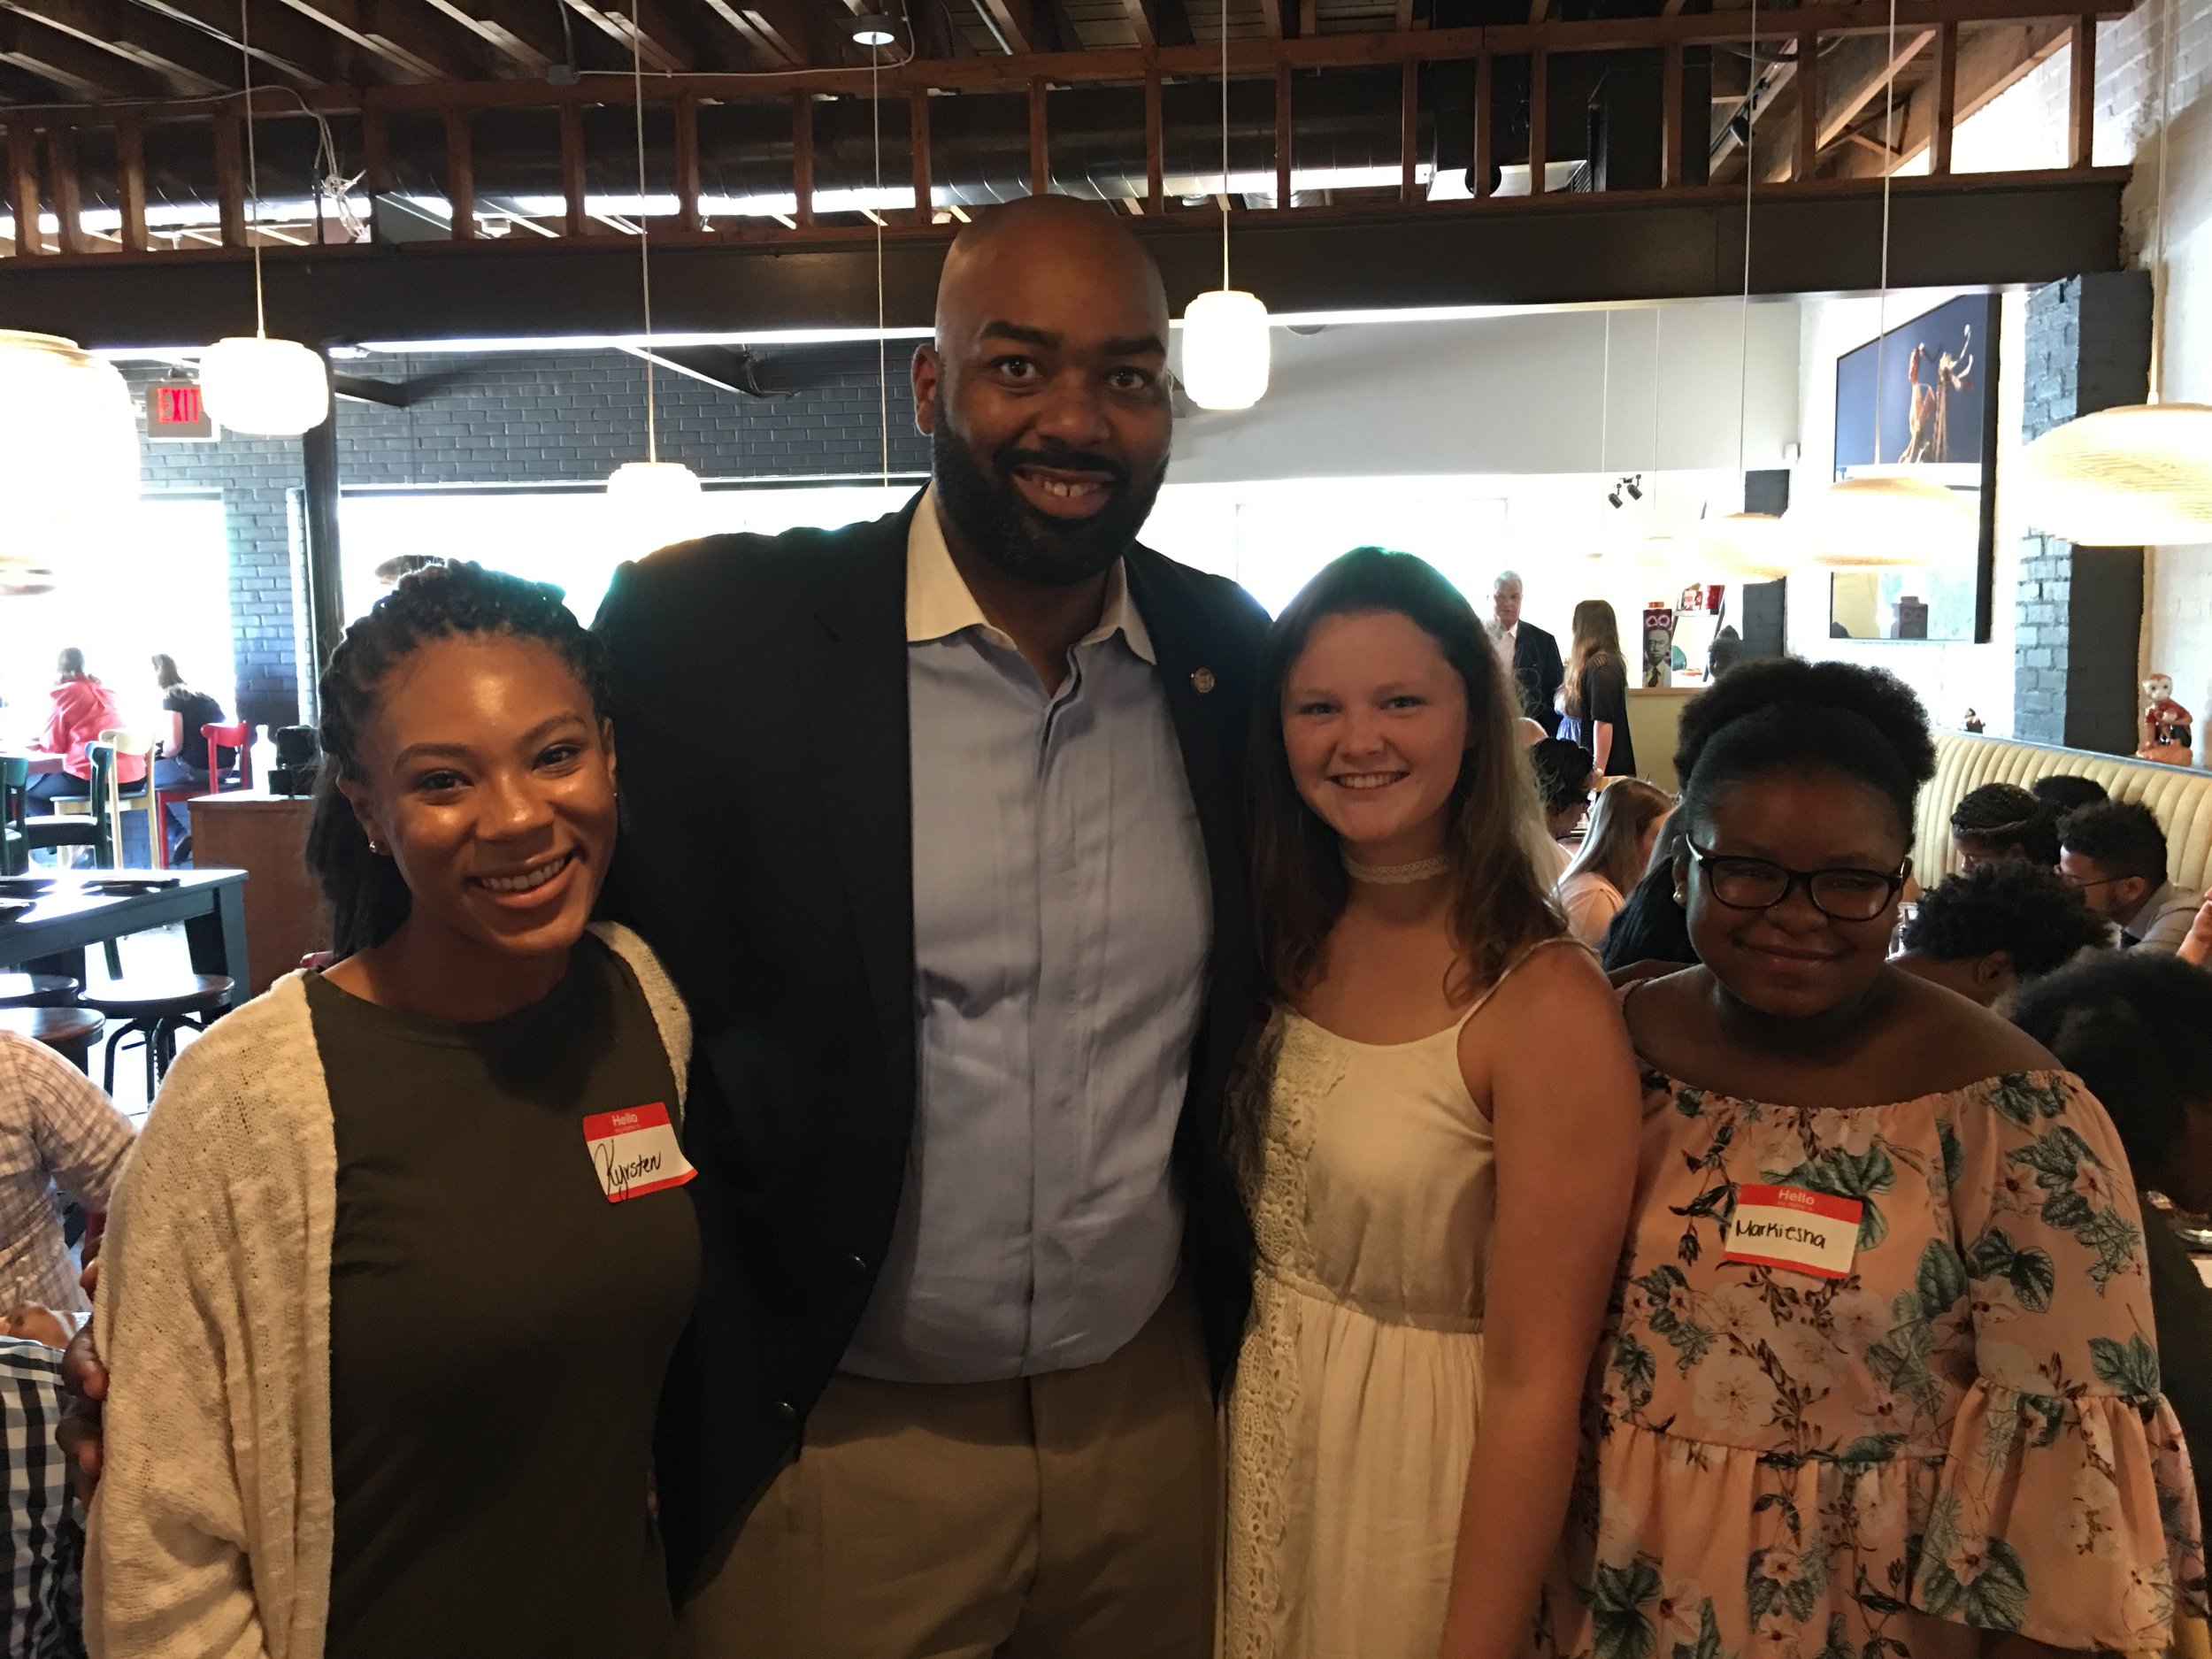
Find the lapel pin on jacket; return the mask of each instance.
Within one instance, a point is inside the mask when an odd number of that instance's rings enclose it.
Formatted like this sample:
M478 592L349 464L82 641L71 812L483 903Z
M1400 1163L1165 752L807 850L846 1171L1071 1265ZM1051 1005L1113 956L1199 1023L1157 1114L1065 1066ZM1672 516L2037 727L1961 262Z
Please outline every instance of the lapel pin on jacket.
M1199 695L1206 695L1214 690L1217 683L1216 676L1210 668L1202 666L1193 671L1190 676L1191 684Z

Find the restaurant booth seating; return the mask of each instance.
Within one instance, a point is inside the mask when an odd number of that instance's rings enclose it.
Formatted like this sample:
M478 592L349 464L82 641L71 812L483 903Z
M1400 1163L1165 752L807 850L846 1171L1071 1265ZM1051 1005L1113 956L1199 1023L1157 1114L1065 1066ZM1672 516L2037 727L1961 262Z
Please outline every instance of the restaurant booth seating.
M2212 772L2038 743L1949 733L1936 735L1938 766L1934 780L1920 795L1913 857L1916 877L1927 887L1959 868L1948 820L1962 796L1982 785L2002 782L2029 787L2039 777L2061 772L2085 777L2103 786L2114 800L2141 802L2155 814L2168 838L2170 879L2196 891L2212 887Z

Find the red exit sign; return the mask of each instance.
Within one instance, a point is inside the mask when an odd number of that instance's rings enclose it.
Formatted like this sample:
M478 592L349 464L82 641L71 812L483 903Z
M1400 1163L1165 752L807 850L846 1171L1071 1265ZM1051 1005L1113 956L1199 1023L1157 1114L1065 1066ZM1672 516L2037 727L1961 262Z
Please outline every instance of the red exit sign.
M216 437L213 423L206 412L200 387L194 384L161 383L148 387L146 396L147 435L150 441L207 441Z

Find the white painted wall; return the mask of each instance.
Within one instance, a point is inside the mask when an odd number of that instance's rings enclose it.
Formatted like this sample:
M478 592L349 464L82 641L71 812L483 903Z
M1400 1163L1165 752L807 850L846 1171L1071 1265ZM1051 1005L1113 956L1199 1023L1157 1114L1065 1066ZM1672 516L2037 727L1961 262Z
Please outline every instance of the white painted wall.
M1736 301L1596 311L1519 312L1471 320L1337 324L1309 335L1275 329L1270 394L1250 411L1200 411L1177 423L1173 478L1180 484L1321 477L1588 473L1736 467L1740 384L1747 390L1745 462L1751 468L1777 466L1798 425L1798 304L1793 301L1754 303L1748 309L1748 372L1740 377L1747 315ZM1660 363L1655 458L1654 333Z

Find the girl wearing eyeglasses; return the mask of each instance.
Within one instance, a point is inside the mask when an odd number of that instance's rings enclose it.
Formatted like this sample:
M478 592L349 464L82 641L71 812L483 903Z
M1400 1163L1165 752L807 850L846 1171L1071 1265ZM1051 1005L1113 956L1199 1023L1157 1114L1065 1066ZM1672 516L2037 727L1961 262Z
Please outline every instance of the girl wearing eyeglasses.
M1631 990L1624 1011L1644 1069L1646 1107L1637 1209L1594 1379L1593 1435L1563 1566L1539 1616L1541 1647L1594 1659L1717 1659L1717 1655L1906 1659L2165 1646L2175 1612L2200 1608L2204 1568L2188 1456L2161 1389L2137 1199L2120 1143L2102 1108L2038 1043L1965 999L1885 964L1911 845L1915 796L1934 770L1925 717L1913 693L1889 674L1847 664L1778 660L1740 666L1685 712L1679 756L1686 835L1674 880L1701 964Z

